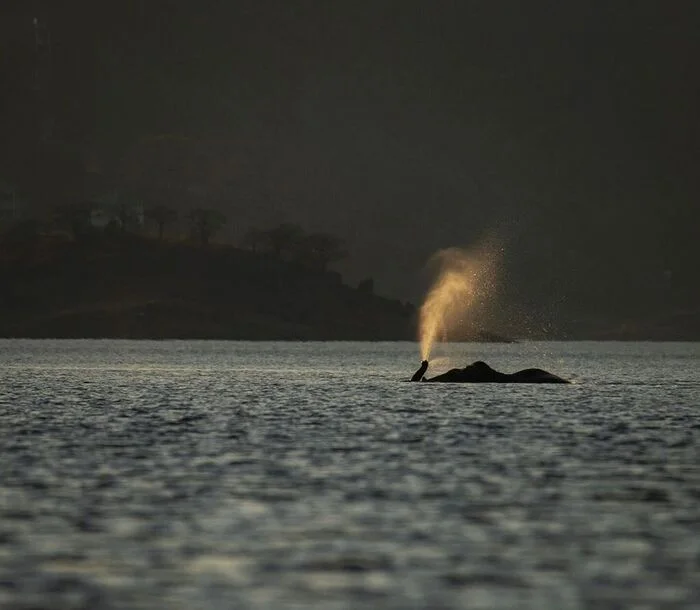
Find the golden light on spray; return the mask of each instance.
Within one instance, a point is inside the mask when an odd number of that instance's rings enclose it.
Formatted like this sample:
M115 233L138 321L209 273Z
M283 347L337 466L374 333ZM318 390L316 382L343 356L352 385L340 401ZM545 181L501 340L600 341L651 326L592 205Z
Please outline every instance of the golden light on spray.
M434 342L448 339L450 329L457 324L463 324L465 320L474 310L476 304L481 304L491 295L495 282L496 268L502 249L496 241L492 239L472 249L450 248L438 251L430 260L438 265L438 275L428 293L420 310L419 337L422 360L429 360Z

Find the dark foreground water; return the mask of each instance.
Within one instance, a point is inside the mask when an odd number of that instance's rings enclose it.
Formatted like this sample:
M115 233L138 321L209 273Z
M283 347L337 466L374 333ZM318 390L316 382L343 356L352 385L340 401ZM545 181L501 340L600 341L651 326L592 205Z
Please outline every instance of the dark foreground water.
M504 372L536 365L576 381L570 386L403 384L419 363L414 344L67 341L6 341L0 341L0 609L134 608L183 609L310 608L538 608L700 608L700 344L543 343L512 345L452 345L448 353L452 366L483 359Z

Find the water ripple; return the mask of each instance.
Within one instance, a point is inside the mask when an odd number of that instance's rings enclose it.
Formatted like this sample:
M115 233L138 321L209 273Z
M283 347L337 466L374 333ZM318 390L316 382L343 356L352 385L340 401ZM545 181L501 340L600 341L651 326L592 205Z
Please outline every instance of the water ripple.
M562 387L471 386L399 383L410 374L416 347L410 344L256 344L216 342L0 342L0 608L471 608L614 608L626 606L684 608L700 604L700 469L700 383L697 378L700 351L695 344L660 345L658 358L650 345L546 344L515 346L452 346L455 363L472 361L476 350L504 371L535 364L578 379L577 385Z

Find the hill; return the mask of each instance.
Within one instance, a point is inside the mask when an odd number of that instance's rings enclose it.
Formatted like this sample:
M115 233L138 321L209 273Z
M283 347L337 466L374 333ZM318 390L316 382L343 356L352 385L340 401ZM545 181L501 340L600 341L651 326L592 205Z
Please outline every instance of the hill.
M46 236L28 243L4 245L0 261L0 278L3 288L0 298L0 337L64 337L262 339L299 340L409 340L415 338L415 307L345 285L339 274L331 271L315 271L265 255L227 246L199 247L183 243L171 243L125 235L80 242Z

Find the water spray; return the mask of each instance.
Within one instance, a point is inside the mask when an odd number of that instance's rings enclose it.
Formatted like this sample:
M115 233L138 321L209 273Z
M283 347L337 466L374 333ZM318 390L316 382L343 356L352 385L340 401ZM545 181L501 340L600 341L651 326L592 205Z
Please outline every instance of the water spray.
M455 324L464 322L466 316L472 313L476 303L485 299L491 294L494 284L496 267L502 248L492 239L470 249L450 248L438 251L430 260L439 265L439 272L435 281L430 289L420 310L419 333L421 360L427 365L434 343L439 340L446 340Z

